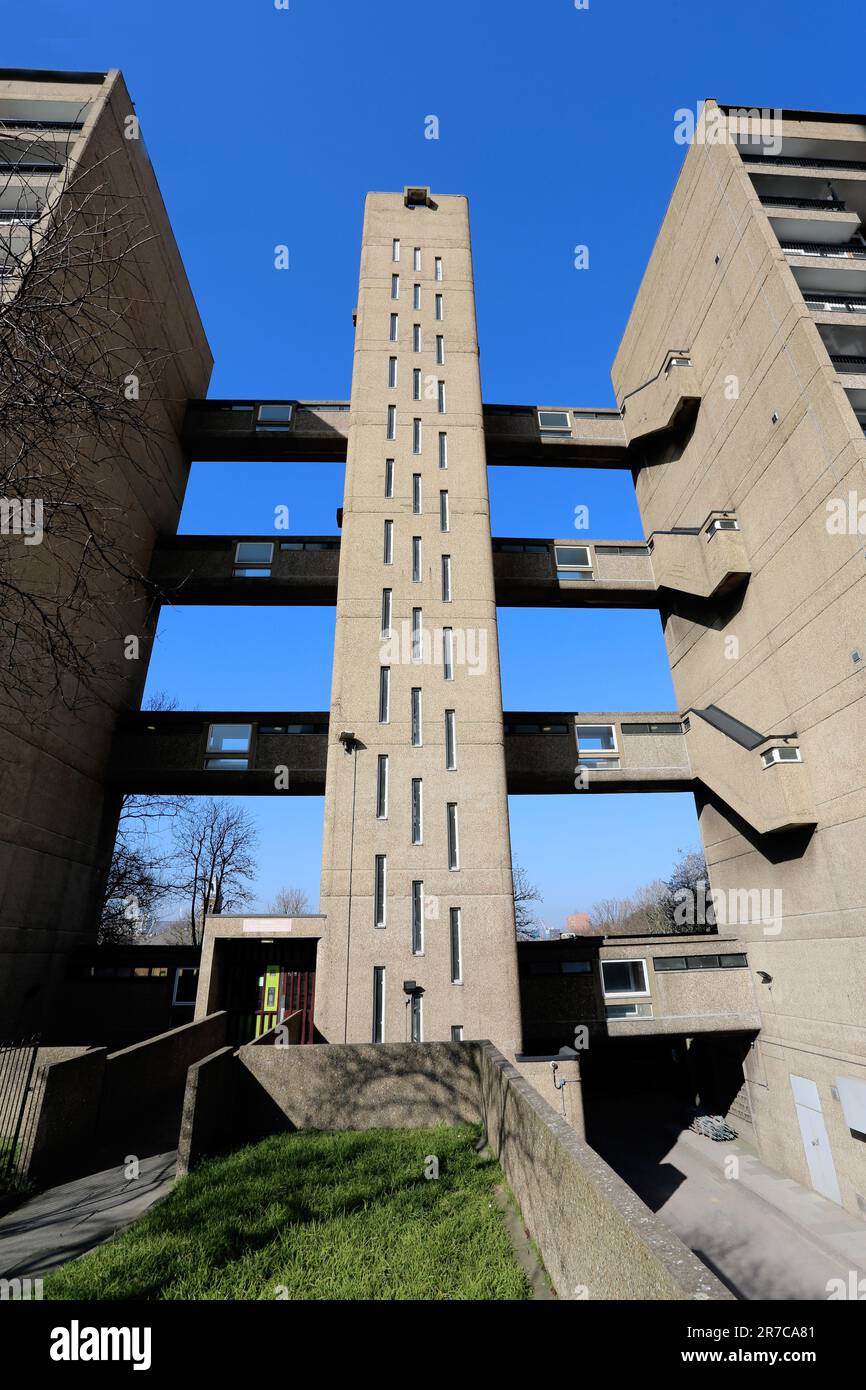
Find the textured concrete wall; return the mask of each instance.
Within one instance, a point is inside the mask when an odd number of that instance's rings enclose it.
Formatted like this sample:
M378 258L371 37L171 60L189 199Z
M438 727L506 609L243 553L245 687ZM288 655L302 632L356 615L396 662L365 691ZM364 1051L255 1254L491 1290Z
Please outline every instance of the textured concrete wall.
M91 1146L97 1126L104 1079L107 1050L100 1048L50 1063L44 1071L40 1108L29 1164L29 1175L38 1181L55 1181L75 1171Z
M206 1157L236 1146L245 1136L245 1123L237 1108L240 1064L233 1048L224 1046L192 1065L188 1070L182 1110L176 1173L180 1178Z

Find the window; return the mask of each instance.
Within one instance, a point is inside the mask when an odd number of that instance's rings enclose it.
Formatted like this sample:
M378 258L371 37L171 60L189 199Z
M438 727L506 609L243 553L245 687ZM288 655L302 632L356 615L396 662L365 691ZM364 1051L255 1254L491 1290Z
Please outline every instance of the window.
M413 309L420 310L421 306L421 285L416 282L413 286Z
M452 709L446 709L445 714L445 762L446 770L456 770L456 712Z
M198 974L198 967L178 967L175 972L172 1002L172 1006L194 1006L196 1001ZM136 975L143 972L137 970Z
M417 583L421 582L422 576L422 542L420 536L412 536L412 581Z
M444 352L444 337L441 335L436 335L436 364L444 364L445 359Z
M398 341L399 321L399 317L397 313L390 314L389 341L395 342Z
M442 555L442 602L452 602L451 569L451 555Z
M388 360L388 387L392 389L396 388L397 384L397 358L392 356Z
M442 322L444 315L443 296L440 292L435 295L435 319Z
M412 398L417 401L421 399L421 369L416 367L413 371L413 375Z
M538 410L538 417L539 428L541 433L558 434L571 434L571 428L570 411Z
M204 764L206 770L221 770L242 771L248 769L252 730L252 724L239 724L217 723L209 725Z
M682 736L682 723L678 722L652 723L622 723L620 727L623 736L666 736L673 735Z
M719 955L719 962L720 968L726 969L731 968L747 968L747 956L743 953L723 953Z
M379 928L384 928L386 924L386 904L387 876L386 855L376 855L374 866L374 927Z
M388 811L388 755L378 755L377 764L376 807L376 819L387 819Z
M413 352L420 353L422 350L421 325L417 323L413 324L412 347Z
M396 405L388 405L387 412L386 438L390 441L396 440Z
M445 382L440 380L437 383L437 407L438 413L442 414L446 413L445 394Z
M392 242L392 261L396 263L400 261L400 241L398 238L394 238Z
M578 751L578 761L580 766L590 768L618 768L620 764L616 742L614 725L591 726L587 725L576 725L575 729Z
M421 248L415 247L413 253L413 270L418 273L421 269Z
M391 298L396 301L399 297L399 274L394 273L391 278Z
M460 907L451 907L449 911L450 974L452 984L462 984L461 934Z
M707 528L708 535L711 535L718 531L736 531L740 529L738 521L733 517L717 517L712 520Z
M447 533L449 529L449 499L447 490L440 490L439 498L440 504L439 508L440 522L440 530Z
M265 542L237 542L235 550L233 577L270 577L273 554L273 543Z
M442 257L435 257L435 280L441 282L443 278L442 267Z
M293 408L290 404L261 405L257 408L255 429L257 433L286 432L289 428L292 420Z
M412 475L412 508L413 514L421 514L422 508L422 497L421 474L417 473Z
M653 1005L649 1002L635 1002L605 1006L605 1015L607 1019L634 1018L653 1018Z
M775 763L781 763L802 762L801 748L793 746L777 746L764 751L761 756L763 767L769 767Z
M421 608L412 608L412 614L411 637L411 659L416 662L422 660L423 653L422 648L423 626L423 618Z
M422 693L421 688L412 688L411 693L411 740L412 746L421 746L423 733L422 720Z
M386 498L392 498L394 494L393 490L394 484L394 459L385 459L385 487L384 494Z
M413 778L411 782L411 843L417 845L422 843L423 830L422 797L423 797L422 778Z
M390 566L393 562L393 520L387 519L384 522L383 563Z
M558 545L554 547L556 566L558 570L592 570L592 563L588 546L562 546Z
M389 721L390 699L390 667L380 667L379 696L378 722L386 725Z
M372 1039L373 1043L382 1043L384 1039L385 993L385 966L376 966L373 970L373 1012Z
M653 958L653 966L656 973L664 973L676 971L718 969L747 968L747 956L743 953L727 953L721 954L709 953L704 955L678 955Z
M418 1043L423 1042L422 1012L423 1014L422 994L415 992L410 996L410 1016L411 1042Z
M451 1041L454 1042L463 1042L463 1025L451 1025L450 1033Z
M443 469L447 468L447 432L440 431L438 437L438 460L439 468Z
M447 830L448 864L449 870L459 870L458 820L456 803L447 803Z
M420 418L413 418L413 427L412 450L414 454L419 455L422 451L422 422Z
M453 670L453 630L449 627L442 629L443 671L444 679L449 681L454 679Z
M601 966L603 991L605 998L636 994L649 994L645 960L637 960L603 960Z
M596 555L648 556L649 552L647 546L643 545L594 545Z
M392 627L392 590L388 588L382 590L381 625L381 634L382 638L390 638Z
M424 901L423 894L423 881L412 881L411 910L411 949L413 955L422 955L424 951L423 934Z

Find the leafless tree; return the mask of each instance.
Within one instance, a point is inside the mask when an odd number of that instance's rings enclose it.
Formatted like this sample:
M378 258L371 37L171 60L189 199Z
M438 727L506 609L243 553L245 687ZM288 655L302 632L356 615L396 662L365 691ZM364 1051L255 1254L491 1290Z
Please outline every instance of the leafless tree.
M531 884L526 870L515 861L512 865L512 878L517 940L533 940L539 935L539 925L537 917L529 904L542 901L542 896L538 888Z
M141 614L140 629L147 629L147 578L144 574L151 538L135 534L133 497L163 470L165 433L158 389L169 356L158 340L146 246L152 237L140 199L115 195L114 163L126 159L121 149L79 165L73 146L59 149L38 132L0 131L4 160L0 181L0 472L0 529L7 538L0 555L0 696L2 704L31 712L43 703L74 708L117 688L130 612Z
M189 944L199 944L202 938L205 917L208 912L226 912L251 900L253 896L251 886L257 872L255 853L259 832L247 811L210 799L195 800L181 812L174 826L175 857L178 890L188 901Z
M306 892L301 888L290 886L286 886L279 889L267 910L271 913L288 916L301 916L310 913L310 904Z

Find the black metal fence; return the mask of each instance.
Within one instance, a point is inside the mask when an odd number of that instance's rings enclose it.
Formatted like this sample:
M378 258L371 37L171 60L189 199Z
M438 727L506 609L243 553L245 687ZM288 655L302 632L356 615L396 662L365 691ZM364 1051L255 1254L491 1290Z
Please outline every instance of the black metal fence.
M39 1112L39 1098L43 1081L43 1071L38 1067L39 1037L16 1041L0 1041L0 1191L13 1187L26 1176Z

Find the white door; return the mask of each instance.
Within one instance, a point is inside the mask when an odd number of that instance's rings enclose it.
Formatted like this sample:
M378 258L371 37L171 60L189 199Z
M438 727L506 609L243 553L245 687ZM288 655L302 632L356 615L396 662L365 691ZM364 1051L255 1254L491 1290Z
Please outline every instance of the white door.
M813 1081L792 1074L790 1078L805 1155L813 1188L828 1199L841 1204L841 1196L817 1086Z

